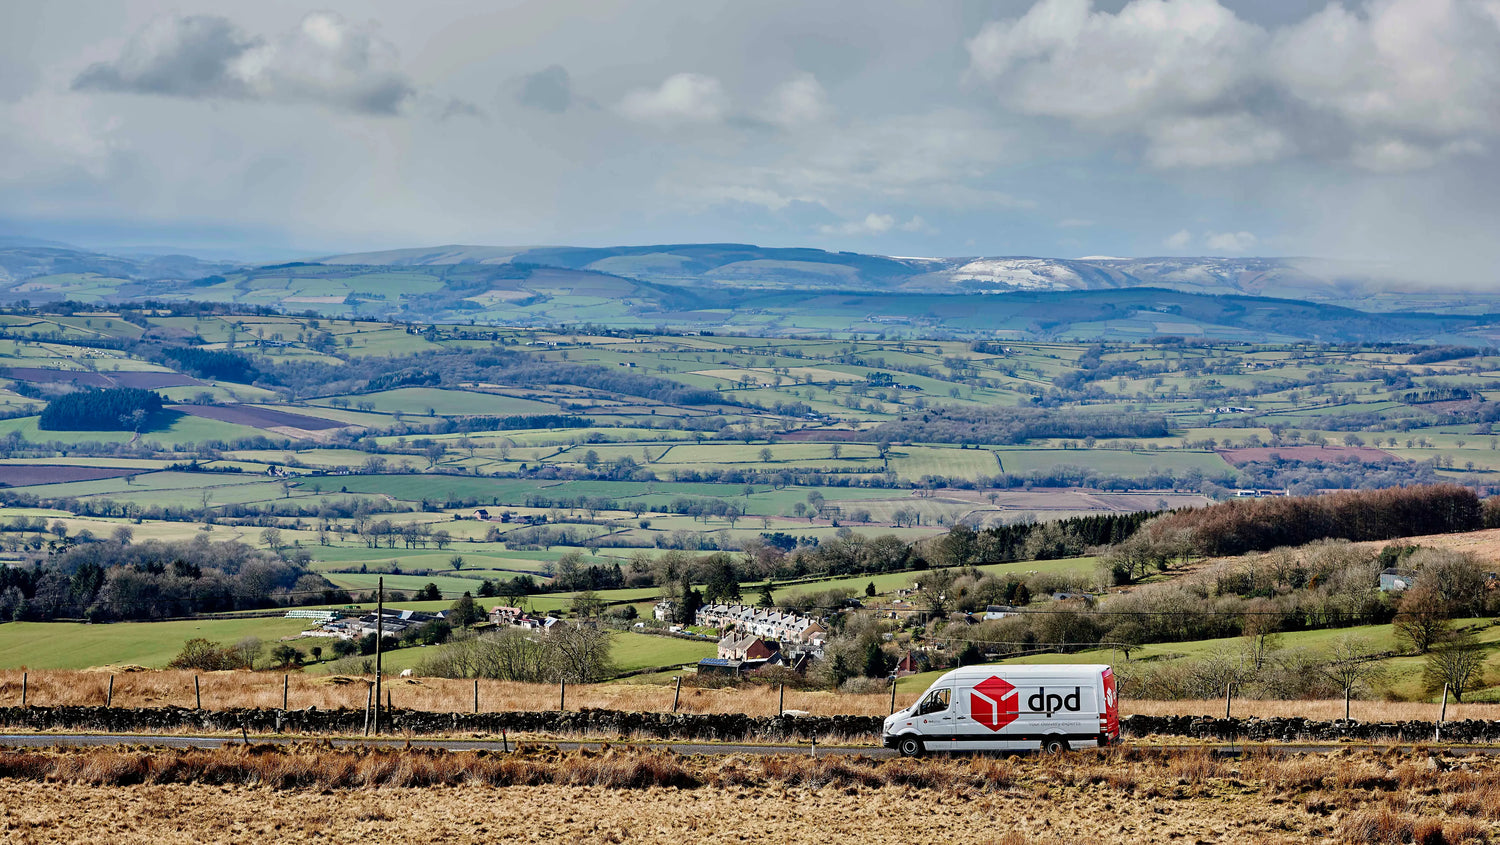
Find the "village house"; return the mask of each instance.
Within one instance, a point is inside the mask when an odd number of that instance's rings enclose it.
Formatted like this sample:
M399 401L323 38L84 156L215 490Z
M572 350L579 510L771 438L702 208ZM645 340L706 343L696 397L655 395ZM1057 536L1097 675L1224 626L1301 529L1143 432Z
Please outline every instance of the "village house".
M744 661L767 660L779 652L779 644L768 642L761 638L747 635L738 637L731 635L720 640L718 644L718 658Z
M668 622L672 621L675 615L677 606L675 602L671 600L664 600L655 604L653 611L653 618L657 621Z
M918 673L920 669L916 660L914 652L909 652L898 663L895 672L896 677L904 677Z
M519 608L502 605L498 605L491 609L488 617L490 622L498 626L507 626L520 628L524 630L547 630L560 622L559 618L547 616L535 616L525 613Z

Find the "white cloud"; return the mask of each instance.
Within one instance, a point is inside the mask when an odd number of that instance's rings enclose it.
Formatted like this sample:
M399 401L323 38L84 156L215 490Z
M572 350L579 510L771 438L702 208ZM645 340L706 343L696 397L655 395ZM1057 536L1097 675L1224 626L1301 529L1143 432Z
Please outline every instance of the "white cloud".
M905 222L899 222L894 215L871 212L864 219L846 221L840 224L819 226L819 232L826 235L881 235L896 230L907 232L931 232L931 228L921 216L914 216Z
M395 48L366 28L350 24L332 12L316 12L306 15L296 28L273 39L247 34L229 19L216 16L170 16L156 19L132 36L116 59L91 65L72 82L76 90L115 92L189 98L315 103L343 110L374 114L396 114L414 93L414 87L398 68Z
M1041 0L1021 17L987 23L968 44L973 75L992 85L1002 104L1019 112L1065 119L1098 132L1133 135L1145 141L1145 160L1156 167L1228 167L1258 164L1298 154L1319 155L1382 171L1424 168L1472 150L1480 140L1500 135L1500 5L1493 0L1370 0L1352 7L1334 1L1312 16L1269 30L1245 21L1215 0L1130 0L1116 13L1095 10L1092 0Z
M974 71L982 78L995 82L1002 98L1025 112L1061 117L1133 124L1163 113L1171 113L1215 103L1245 81L1246 68L1264 33L1212 0L1134 0L1116 14L1093 11L1091 0L1041 0L1019 19L988 23L968 45Z
M716 122L722 120L729 108L729 100L721 82L714 77L693 73L679 73L667 78L657 88L642 88L629 91L619 103L619 111L628 118L641 122L671 124Z
M1244 253L1254 248L1258 240L1252 233L1244 231L1219 233L1215 232L1207 232L1204 236L1204 242L1208 250L1213 252L1232 253Z
M813 74L804 74L777 87L768 98L764 108L763 116L768 121L786 127L793 127L817 122L826 116L829 110L826 91Z
M1191 244L1193 240L1192 234L1186 229L1182 229L1177 232L1169 236L1163 241L1163 245L1169 249L1175 251L1181 251L1187 249Z

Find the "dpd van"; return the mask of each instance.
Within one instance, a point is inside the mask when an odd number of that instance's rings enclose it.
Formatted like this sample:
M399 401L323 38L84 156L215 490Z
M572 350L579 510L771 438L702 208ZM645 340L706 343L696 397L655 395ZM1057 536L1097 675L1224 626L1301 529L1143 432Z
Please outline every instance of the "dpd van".
M1058 665L973 666L956 669L941 676L915 704L886 718L882 737L887 748L897 748L904 757L939 751L998 751L1045 750L1053 754L1071 748L1105 746L1119 742L1118 703L1114 677L1108 665Z

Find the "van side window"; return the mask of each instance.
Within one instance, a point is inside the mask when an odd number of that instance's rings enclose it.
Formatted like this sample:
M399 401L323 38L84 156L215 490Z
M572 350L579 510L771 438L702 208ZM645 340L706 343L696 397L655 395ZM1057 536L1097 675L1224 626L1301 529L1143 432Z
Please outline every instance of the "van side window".
M932 691L924 700L919 711L921 715L946 711L950 704L951 690L945 688Z

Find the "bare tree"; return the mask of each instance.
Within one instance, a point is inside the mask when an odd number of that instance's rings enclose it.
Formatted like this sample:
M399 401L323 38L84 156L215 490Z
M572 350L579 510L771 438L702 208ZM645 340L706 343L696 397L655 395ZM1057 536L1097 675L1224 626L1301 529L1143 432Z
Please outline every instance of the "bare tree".
M1357 692L1372 692L1374 687L1386 677L1386 669L1379 661L1381 655L1368 639L1350 634L1335 640L1326 653L1327 661L1319 670L1347 694L1352 695Z
M1401 599L1398 612L1393 620L1394 633L1398 642L1422 654L1426 653L1438 642L1445 638L1451 630L1451 623L1446 604L1430 583L1420 583L1406 590Z
M1434 647L1425 658L1423 676L1425 688L1430 692L1437 692L1445 686L1458 702L1466 692L1483 686L1484 664L1487 655L1485 650L1470 631L1461 631L1450 636Z

